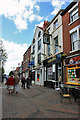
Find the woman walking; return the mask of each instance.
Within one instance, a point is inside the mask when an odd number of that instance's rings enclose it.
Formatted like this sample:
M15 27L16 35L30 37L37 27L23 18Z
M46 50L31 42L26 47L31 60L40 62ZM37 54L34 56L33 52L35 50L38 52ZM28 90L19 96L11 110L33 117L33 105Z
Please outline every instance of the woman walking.
M12 77L9 77L6 83L7 86L8 84L8 89L10 95L11 92L12 94L14 89L15 79L13 77L13 75L10 76Z

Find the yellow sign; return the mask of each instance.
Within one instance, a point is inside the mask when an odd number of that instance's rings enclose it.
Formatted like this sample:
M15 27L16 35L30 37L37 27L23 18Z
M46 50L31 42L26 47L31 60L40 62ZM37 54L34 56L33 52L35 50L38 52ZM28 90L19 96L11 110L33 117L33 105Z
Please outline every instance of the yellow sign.
M48 63L52 62L52 61L56 60L56 55L55 57L49 60L48 59Z

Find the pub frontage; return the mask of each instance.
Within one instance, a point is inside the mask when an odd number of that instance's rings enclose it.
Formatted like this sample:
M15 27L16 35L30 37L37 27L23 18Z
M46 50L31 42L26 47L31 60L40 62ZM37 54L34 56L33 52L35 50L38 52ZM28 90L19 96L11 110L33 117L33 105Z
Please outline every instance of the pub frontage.
M43 63L45 70L45 77L44 86L52 88L59 88L61 84L62 82L63 84L63 60L61 58L61 53L58 54L43 61ZM59 81L59 77L61 76L61 81Z

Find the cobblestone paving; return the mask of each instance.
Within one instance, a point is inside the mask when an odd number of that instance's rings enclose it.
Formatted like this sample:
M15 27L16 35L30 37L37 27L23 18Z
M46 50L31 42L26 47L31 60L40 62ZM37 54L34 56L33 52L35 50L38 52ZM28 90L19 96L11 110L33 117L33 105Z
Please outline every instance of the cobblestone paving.
M20 87L19 88L19 94L11 94L9 95L7 90L4 85L3 87L2 94L2 115L3 117L1 118L76 118L74 119L79 118L79 113L80 115L79 108L78 102L74 102L73 100L72 105L69 100L65 99L64 99L63 103L60 102L60 98L59 91L57 91L53 89L44 87L36 86L38 85L34 85L30 88L32 89L24 89Z

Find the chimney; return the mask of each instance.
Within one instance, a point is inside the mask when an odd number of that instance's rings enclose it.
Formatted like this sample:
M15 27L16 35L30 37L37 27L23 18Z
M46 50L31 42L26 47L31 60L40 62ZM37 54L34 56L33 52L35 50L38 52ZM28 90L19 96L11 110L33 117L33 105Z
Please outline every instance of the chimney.
M43 25L43 29L45 29L47 27L50 22L49 22L45 20Z

